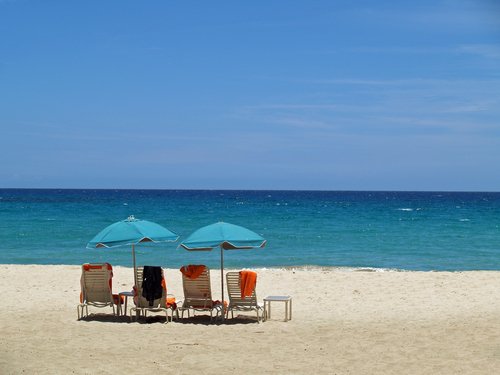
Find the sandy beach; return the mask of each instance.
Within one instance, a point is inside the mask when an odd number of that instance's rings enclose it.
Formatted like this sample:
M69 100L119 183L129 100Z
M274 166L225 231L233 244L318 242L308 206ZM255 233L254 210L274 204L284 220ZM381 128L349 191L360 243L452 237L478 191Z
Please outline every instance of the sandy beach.
M0 370L2 374L34 373L41 374L112 374L119 373L224 374L236 373L403 374L491 374L500 372L500 300L497 296L500 289L500 272L352 272L329 269L298 270L258 269L257 295L259 300L268 295L286 294L293 296L293 320L283 323L284 311L281 304L274 304L272 319L258 325L252 314L221 324L209 324L208 319L200 318L163 324L159 318L140 323L130 323L127 317L110 317L111 308L90 310L98 314L91 319L77 322L80 266L1 265ZM129 290L133 284L131 268L114 267L113 292ZM168 292L182 300L182 286L179 270L167 269ZM212 287L215 298L220 292L219 270L212 270Z

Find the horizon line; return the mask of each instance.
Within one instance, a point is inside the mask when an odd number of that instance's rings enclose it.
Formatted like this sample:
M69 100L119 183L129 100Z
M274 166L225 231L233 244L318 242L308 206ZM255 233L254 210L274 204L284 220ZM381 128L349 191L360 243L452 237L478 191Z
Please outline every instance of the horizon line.
M500 193L500 191L492 190L413 190L391 189L374 189L370 190L348 189L335 189L331 190L325 189L244 189L212 188L75 188L41 187L0 187L0 190L89 190L112 191L226 191L233 192L231 191L274 192L367 192L396 193L400 192L409 193Z

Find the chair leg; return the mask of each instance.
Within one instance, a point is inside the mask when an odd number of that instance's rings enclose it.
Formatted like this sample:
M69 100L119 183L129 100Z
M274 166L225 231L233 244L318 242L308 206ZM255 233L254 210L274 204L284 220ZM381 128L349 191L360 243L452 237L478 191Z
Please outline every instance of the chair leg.
M138 321L138 319L141 314L141 309L137 307L132 307L130 310L130 320L133 321L135 315L135 321ZM133 311L135 311L135 314L133 314Z
M173 322L174 316L175 313L175 317L178 321L179 317L178 309L176 309L170 308L171 314L171 322Z

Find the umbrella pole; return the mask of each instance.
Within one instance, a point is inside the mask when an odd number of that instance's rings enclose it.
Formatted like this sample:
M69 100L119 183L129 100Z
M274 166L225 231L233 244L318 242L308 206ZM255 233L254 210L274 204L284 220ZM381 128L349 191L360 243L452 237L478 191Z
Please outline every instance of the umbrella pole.
M136 261L135 252L135 248L134 244L132 244L132 248L133 262L134 282L134 286L137 286L136 271Z
M221 259L221 286L222 296L221 300L222 306L222 320L224 320L225 316L224 296L224 277L223 272L224 266L223 253L223 249L222 245L220 245Z

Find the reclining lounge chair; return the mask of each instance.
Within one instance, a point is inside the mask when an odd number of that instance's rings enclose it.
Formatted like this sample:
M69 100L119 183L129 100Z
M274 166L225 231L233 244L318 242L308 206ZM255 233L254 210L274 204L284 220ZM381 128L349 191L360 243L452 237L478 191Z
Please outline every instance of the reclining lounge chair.
M171 321L173 320L174 312L178 315L177 306L175 302L175 298L167 296L166 284L162 267L142 266L144 267L137 267L136 279L138 284L134 288L134 299L135 307L130 308L130 316L132 320L134 316L142 316L146 317L148 312L165 313L166 317L166 323L168 323L168 312L171 311Z
M182 318L186 309L188 312L188 318L190 315L190 310L193 310L193 316L196 311L210 312L211 321L214 317L213 313L215 312L215 317L222 316L223 306L219 301L213 301L212 299L210 279L210 273L208 267L201 265L190 265L181 267L182 279L183 283L184 299L181 309L181 316Z
M81 285L80 304L77 306L78 320L89 315L88 312L88 306L98 307L96 308L112 307L114 315L120 315L121 309L120 296L112 294L112 278L113 276L112 267L109 263L97 264L87 264L82 265ZM116 311L114 305L118 305Z
M234 310L243 311L256 311L257 316L257 320L259 323L262 317L258 314L263 308L258 304L255 290L257 275L254 271L241 271L239 272L227 272L226 276L227 288L230 302L226 314L227 318L230 312L233 319L234 317L233 312Z

